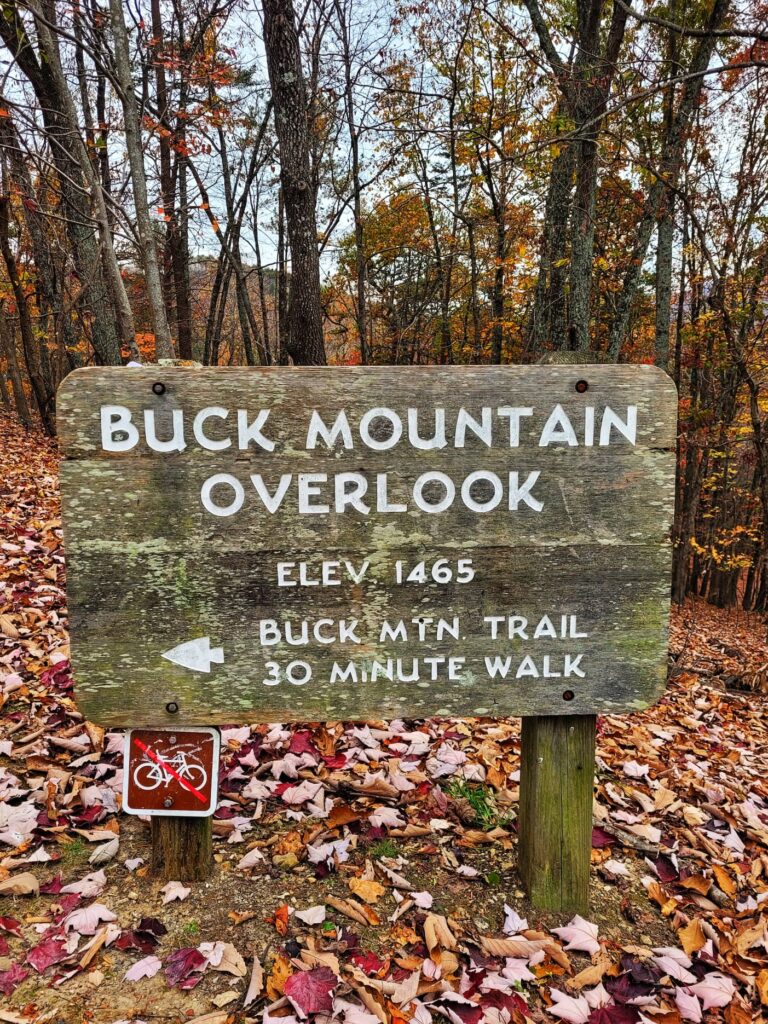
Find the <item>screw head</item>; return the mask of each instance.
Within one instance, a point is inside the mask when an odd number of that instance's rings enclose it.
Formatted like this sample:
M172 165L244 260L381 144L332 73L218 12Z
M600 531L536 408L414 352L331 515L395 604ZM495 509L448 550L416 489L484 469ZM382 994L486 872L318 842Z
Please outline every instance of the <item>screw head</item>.
M154 394L159 395L163 395L166 390L166 386L161 382L155 382L152 386L152 390Z
M172 798L171 797L167 797L163 802L163 806L166 808L170 808L173 804L174 802Z
M574 699L575 695L572 690L566 690L563 694L563 700L570 702Z
M166 705L166 711L171 714L176 714L179 710L179 704L175 701L169 701Z
M578 393L583 394L588 390L589 386L588 382L582 379L577 381L575 385L575 389Z

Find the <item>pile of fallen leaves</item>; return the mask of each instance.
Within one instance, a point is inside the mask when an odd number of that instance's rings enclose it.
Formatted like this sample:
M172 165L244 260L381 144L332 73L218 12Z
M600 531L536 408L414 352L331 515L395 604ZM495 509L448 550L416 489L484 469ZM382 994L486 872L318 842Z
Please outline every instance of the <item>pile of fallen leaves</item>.
M768 1001L768 735L761 696L729 693L687 662L727 642L738 665L738 645L731 636L713 640L716 618L705 640L692 605L674 627L689 640L677 644L675 674L665 700L644 714L599 719L591 917L559 921L527 907L514 869L519 740L517 722L489 720L246 726L223 729L219 805L214 821L216 870L212 882L160 884L148 871L149 832L145 822L120 814L123 736L83 720L74 702L68 654L55 450L0 417L0 483L3 521L0 548L0 990L7 999L0 1022L184 1020L223 1024L245 1020L362 1024L448 1019L456 1024L503 1024L560 1019L575 1024L665 1024L723 1018L730 1024L756 1019ZM765 627L742 617L748 663Z

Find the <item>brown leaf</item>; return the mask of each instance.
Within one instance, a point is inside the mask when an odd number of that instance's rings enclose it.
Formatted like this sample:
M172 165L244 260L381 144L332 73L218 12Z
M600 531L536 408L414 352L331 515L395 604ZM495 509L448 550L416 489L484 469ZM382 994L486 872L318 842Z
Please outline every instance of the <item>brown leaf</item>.
M700 874L696 874L688 877L679 883L683 888L694 891L702 895L707 894L712 885L712 880Z
M349 889L359 898L370 904L375 904L387 890L379 882L358 878L352 878L349 882Z
M689 956L703 947L707 941L703 929L701 921L697 918L692 918L688 925L678 931L678 937L685 952Z
M289 976L293 973L291 964L287 957L282 954L278 954L275 959L271 972L267 980L266 989L267 997L271 1000L276 1000L282 996L285 982Z
M424 929L425 941L431 957L438 963L440 962L439 955L436 959L433 954L443 949L454 951L457 947L457 941L451 930L445 916L428 913L424 922Z
M23 872L0 881L0 895L8 896L27 895L37 895L39 891L39 883L36 877L30 872Z
M728 869L718 864L714 864L712 870L718 885L721 890L731 897L735 895L737 891L737 885Z
M10 639L18 639L20 636L19 632L8 614L0 614L0 632Z
M590 966L584 969L571 979L566 982L566 987L578 992L584 987L597 985L601 982L605 974L611 966L611 960L609 956L602 951L596 954L594 961Z
M348 900L344 900L328 895L325 899L326 904L332 907L340 913L361 924L366 925L370 922L365 915L363 906L359 903Z

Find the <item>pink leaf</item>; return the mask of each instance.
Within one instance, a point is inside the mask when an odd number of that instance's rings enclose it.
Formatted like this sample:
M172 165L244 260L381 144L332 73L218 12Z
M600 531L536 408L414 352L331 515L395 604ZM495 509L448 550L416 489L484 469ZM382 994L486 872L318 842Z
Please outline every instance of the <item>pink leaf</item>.
M550 929L556 934L567 942L565 949L584 951L591 955L600 951L600 945L597 940L598 932L598 926L576 914L567 926Z
M97 871L89 874L78 881L74 882L62 887L61 891L64 893L76 893L87 899L96 897L101 894L107 883L106 877L103 868Z
M571 1024L587 1024L591 1011L589 1004L583 996L573 997L555 989L550 989L550 995L553 1001L553 1005L547 1009L549 1013Z
M160 890L163 894L162 903L167 904L175 900L182 901L190 894L192 888L187 888L177 881L170 881Z
M684 1020L692 1021L696 1024L702 1021L702 1012L701 1005L697 996L692 993L687 989L683 988L676 988L675 993L675 1002L678 1010Z
M28 951L25 959L38 973L42 973L49 967L64 960L69 954L64 939L59 936L52 936L45 939L40 943Z
M701 999L704 1011L713 1008L720 1008L726 1006L732 1000L735 990L733 980L718 972L714 972L707 975L702 981L690 986L689 990Z
M162 965L162 961L156 956L150 955L138 961L130 967L124 976L124 980L130 982L135 982L142 979L154 977L160 969Z
M7 996L11 996L16 987L24 981L29 975L29 971L24 967L18 964L14 964L6 971L0 972L0 992Z
M178 950L171 954L165 962L165 976L170 987L183 987L188 988L193 986L183 984L193 972L198 972L208 964L204 955L195 947L187 947Z
M67 916L64 922L65 931L75 930L83 935L94 935L102 922L116 921L116 915L105 906L99 903L94 903L86 907L75 910Z

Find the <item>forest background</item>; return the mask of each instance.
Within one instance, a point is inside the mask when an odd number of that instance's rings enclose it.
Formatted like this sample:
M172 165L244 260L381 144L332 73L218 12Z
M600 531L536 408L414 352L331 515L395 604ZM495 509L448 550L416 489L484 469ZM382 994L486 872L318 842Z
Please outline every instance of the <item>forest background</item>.
M656 363L672 374L681 395L673 596L700 595L718 606L768 607L768 106L768 5L747 0L423 0L417 3L330 0L0 0L0 401L27 425L55 433L55 388L76 366L178 358L214 365L534 362L551 351L596 352L607 361Z

